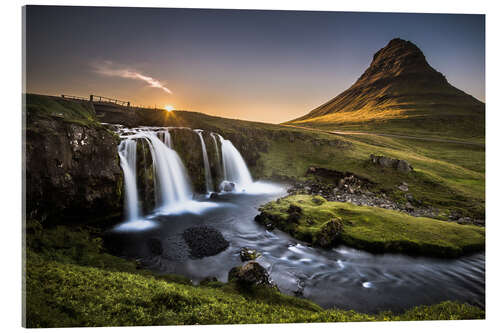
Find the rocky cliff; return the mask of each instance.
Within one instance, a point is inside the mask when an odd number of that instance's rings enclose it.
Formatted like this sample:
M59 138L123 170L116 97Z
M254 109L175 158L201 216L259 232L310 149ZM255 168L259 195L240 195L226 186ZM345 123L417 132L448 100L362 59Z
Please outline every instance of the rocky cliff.
M122 174L117 153L118 137L94 120L94 111L90 104L63 100L55 97L26 95L25 175L26 197L26 218L35 218L46 224L57 223L70 223L84 221L88 223L101 221L113 217L119 218L122 213Z

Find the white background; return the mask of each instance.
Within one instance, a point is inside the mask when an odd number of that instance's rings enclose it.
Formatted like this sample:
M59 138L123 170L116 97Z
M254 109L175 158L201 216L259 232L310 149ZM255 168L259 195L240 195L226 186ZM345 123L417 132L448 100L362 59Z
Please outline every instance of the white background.
M487 266L486 321L401 322L379 323L278 324L260 325L177 327L99 328L93 330L108 332L123 330L130 332L148 331L203 332L231 332L236 330L240 333L268 330L284 332L303 332L309 330L328 332L335 330L346 332L446 332L487 332L500 330L499 296L499 277L500 210L500 195L496 190L500 184L500 167L498 149L500 142L500 84L497 79L500 75L499 29L500 13L497 1L422 0L404 1L399 0L387 1L382 0L326 1L313 0L303 1L292 0L284 1L271 0L235 1L210 0L160 1L143 0L101 1L33 1L3 0L0 15L1 34L0 69L1 76L0 133L0 194L0 257L0 331L5 332L21 330L21 167L21 104L22 78L21 8L24 4L118 6L217 8L312 10L447 13L469 13L486 14L486 72L487 178L486 196L487 214Z

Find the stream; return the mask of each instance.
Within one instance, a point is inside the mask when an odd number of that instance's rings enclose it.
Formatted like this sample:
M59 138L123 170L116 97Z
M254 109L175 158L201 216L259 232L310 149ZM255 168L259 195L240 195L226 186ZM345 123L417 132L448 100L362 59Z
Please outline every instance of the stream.
M281 291L287 294L307 298L325 308L334 307L368 313L374 313L384 310L400 312L417 305L434 304L447 300L457 300L484 308L485 298L485 252L454 259L443 259L409 256L397 254L373 254L343 246L328 250L311 247L278 230L270 232L254 221L259 206L286 194L285 187L280 191L270 194L226 193L213 199L199 198L195 202L201 207L188 212L165 215L158 213L142 221L120 224L104 234L105 243L121 256L140 260L147 268L158 274L179 274L189 277L195 284L207 277L215 277L220 281L227 282L227 274L231 268L242 264L238 253L242 247L254 248L262 254L257 260L268 272ZM182 236L183 231L189 227L202 225L209 226L219 230L230 243L226 250L214 256L197 259L191 258L189 250ZM150 238L161 239L163 255L153 255L147 243Z

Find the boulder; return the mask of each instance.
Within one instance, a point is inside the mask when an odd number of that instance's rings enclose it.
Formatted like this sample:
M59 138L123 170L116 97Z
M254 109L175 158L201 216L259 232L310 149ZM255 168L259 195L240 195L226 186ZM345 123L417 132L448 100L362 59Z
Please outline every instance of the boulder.
M413 167L406 161L404 160L394 159L389 157L383 156L379 156L372 154L371 154L369 158L369 161L373 164L379 166L383 168L391 168L401 173L407 174L413 171Z
M183 233L183 237L190 249L191 256L195 258L201 258L215 255L227 249L229 243L218 230L207 226L199 226L186 229Z
M225 192L231 192L235 191L236 187L235 183L227 181L223 181L220 186L220 189Z
M258 223L266 227L266 229L270 231L274 230L275 226L275 218L273 215L263 212L255 216L254 220Z
M243 247L240 251L240 257L242 262L254 260L261 256L261 254L254 249Z
M296 205L291 204L289 207L289 209L287 211L289 215L288 220L288 222L293 223L297 223L299 220L302 214L302 208Z
M314 243L324 248L330 248L335 245L338 238L343 228L343 224L341 220L334 218L325 224L321 229L316 238Z
M407 161L403 160L398 160L397 162L396 169L398 172L408 174L406 173L410 173L413 169L409 163Z
M230 270L228 276L228 281L235 281L240 284L246 286L260 286L273 287L275 286L270 277L266 269L258 263L254 261L246 262L242 267L235 267Z

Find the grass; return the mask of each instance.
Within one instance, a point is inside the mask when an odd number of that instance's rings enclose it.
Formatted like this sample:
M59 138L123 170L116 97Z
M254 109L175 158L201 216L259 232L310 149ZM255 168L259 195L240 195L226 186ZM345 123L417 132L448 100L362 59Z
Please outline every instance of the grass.
M484 311L471 305L448 301L436 305L416 307L400 314L385 312L377 314L367 314L337 309L324 310L310 301L281 294L275 289L261 288L243 289L234 283L211 282L202 286L193 286L187 279L173 275L163 277L155 276L149 272L135 269L134 263L103 253L101 240L86 229L74 230L64 227L43 230L37 221L29 221L27 228L26 303L26 326L31 327L111 326L148 325L228 324L359 321L475 319L484 318Z
M328 202L322 198L305 195L295 195L273 201L260 208L264 215L280 229L289 233L296 238L309 242L315 243L322 234L324 226L333 219L340 219L343 225L340 235L340 243L372 252L399 252L417 255L426 255L444 257L456 257L473 251L484 250L485 238L485 229L480 227L440 221L435 219L420 217L415 217L399 212L375 207L359 206L347 203L335 202ZM291 205L299 206L302 210L301 216L297 223L291 223L288 211Z
M95 119L95 112L92 105L88 102L71 100L67 100L59 97L33 94L26 94L25 106L28 119L28 126L30 123L29 119L32 117L47 118L54 118L54 117L66 122L74 123L85 126L101 126Z

